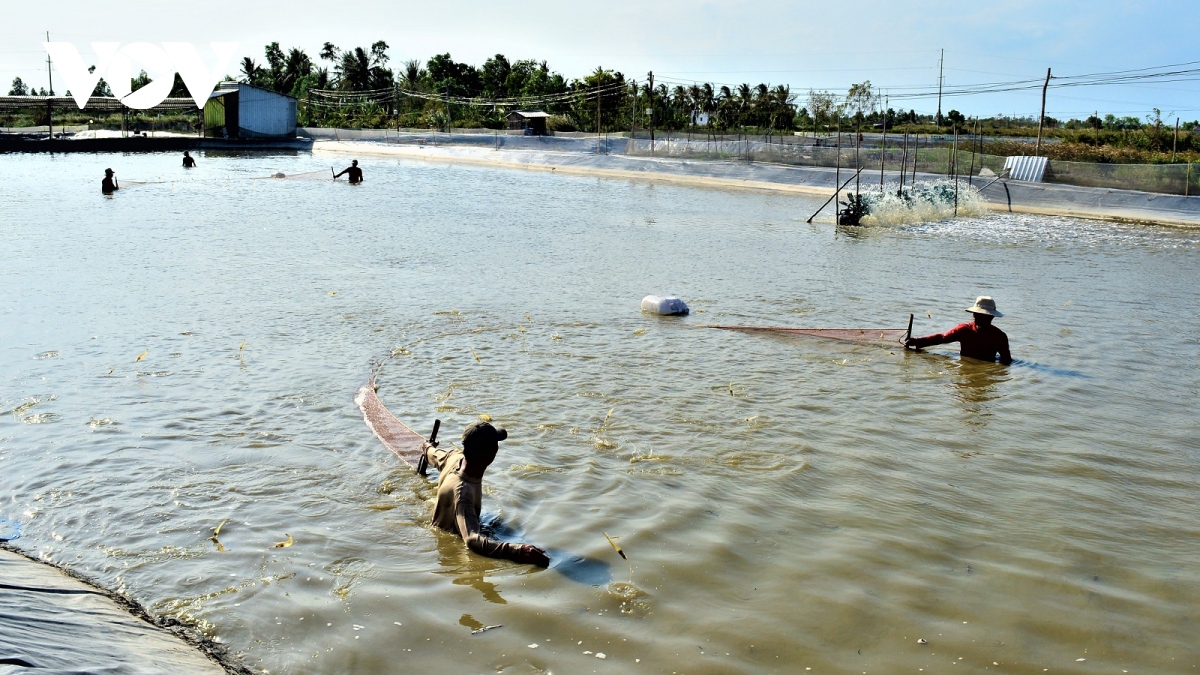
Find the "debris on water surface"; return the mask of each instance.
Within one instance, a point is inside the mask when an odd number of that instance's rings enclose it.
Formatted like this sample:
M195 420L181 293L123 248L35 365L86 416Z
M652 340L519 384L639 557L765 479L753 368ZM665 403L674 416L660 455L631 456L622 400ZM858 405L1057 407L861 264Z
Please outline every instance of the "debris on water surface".
M919 638L916 643L923 645L928 644L927 640L923 638Z
M218 552L225 552L226 548L219 541L218 536L222 528L229 520L225 519L214 529L213 534L210 539L216 546Z
M243 351L243 350L247 343L248 342L244 340L241 344L238 349L239 352Z
M535 649L539 646L538 645L537 643L532 643L528 645L528 648Z
M642 335L646 333L648 329L642 328L638 328L640 329L636 329L633 333L635 335Z
M503 625L487 625L470 632L473 635L477 635L491 630L496 629L503 627Z
M327 291L327 295L331 296L335 296L339 293L335 291Z
M148 355L149 351L147 349L139 355L137 357L135 360L135 363L139 362Z
M526 332L524 326L520 324L518 326L519 330L522 334Z
M557 333L553 333L551 337L552 340L563 340L562 336Z
M478 416L481 421L491 423L492 419L489 414L484 413L486 414L481 414Z
M284 548L292 546L294 543L293 537L289 534L285 533L286 539L285 541L274 544L273 548Z
M532 320L529 314L530 313L525 313L525 316L528 322L532 323Z
M472 355L478 364L482 362L473 348L470 349Z
M286 178L286 174L282 172L277 172L272 175L272 177L277 178Z
M615 540L604 531L604 535L610 544L613 548L620 556L624 560L628 561L628 557L621 547L614 541Z
M606 658L606 654L602 653L604 652L600 652L595 654L595 657L600 659L604 659Z

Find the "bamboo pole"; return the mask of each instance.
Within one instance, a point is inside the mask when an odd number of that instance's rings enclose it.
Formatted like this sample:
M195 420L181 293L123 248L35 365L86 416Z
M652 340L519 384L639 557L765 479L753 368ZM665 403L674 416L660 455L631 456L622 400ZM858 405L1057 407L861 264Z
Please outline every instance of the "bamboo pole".
M957 217L958 201L958 188L959 186L957 165L958 157L958 129L956 124L954 127L953 154L953 170L955 190L954 193L954 216Z
M836 153L835 186L838 186L835 192L834 198L835 206L835 225L839 224L840 218L840 150L841 137L840 120L840 113L837 122L837 144L835 149Z
M979 131L979 121L977 117L975 121L974 136L971 143L971 161L969 170L968 181L969 188L973 185L973 179L975 160L976 145L978 141Z
M908 139L909 131L906 126L904 135L901 166L900 167L900 173L899 188L897 193L897 197L902 196L905 175L907 171L908 147Z

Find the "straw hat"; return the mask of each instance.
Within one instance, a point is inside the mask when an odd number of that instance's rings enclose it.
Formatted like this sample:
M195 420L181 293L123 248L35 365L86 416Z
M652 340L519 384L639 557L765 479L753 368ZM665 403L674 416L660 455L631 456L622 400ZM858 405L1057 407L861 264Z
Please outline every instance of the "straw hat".
M989 296L979 296L972 307L966 309L965 311L972 313L989 315L995 317L1001 317L1004 315L997 310L995 300Z

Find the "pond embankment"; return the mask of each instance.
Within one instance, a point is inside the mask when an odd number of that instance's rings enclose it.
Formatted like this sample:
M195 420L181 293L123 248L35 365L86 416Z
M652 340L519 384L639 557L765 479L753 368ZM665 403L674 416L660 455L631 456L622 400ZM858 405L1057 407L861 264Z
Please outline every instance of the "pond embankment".
M625 179L637 179L714 188L760 190L826 197L832 193L838 172L834 168L783 165L755 162L650 157L621 154L616 147L608 153L595 153L596 140L566 139L575 143L558 143L544 147L512 147L514 139L505 139L505 145L489 145L486 137L464 136L461 141L440 139L436 143L335 140L315 140L313 150L345 154L389 156L415 160L456 163ZM1200 198L1122 190L1002 180L984 184L983 194L990 210L1200 228ZM944 175L918 173L917 180L946 180ZM897 182L898 174L886 172L885 181ZM878 172L863 172L872 181L878 180ZM853 173L842 169L842 181ZM992 179L975 177L975 184Z

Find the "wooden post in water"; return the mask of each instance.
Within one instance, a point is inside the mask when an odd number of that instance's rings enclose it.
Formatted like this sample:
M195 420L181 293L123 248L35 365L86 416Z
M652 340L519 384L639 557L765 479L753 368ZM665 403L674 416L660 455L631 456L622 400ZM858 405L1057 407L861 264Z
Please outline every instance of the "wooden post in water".
M968 182L970 188L973 183L974 164L975 160L976 143L978 142L979 130L979 122L978 117L976 117L974 129L974 136L971 142L971 161L969 171Z
M888 119L887 114L888 99L885 96L885 104L883 114L883 125L881 145L881 171L880 180L881 196L884 190L884 175L886 156L887 124Z
M1043 129L1045 118L1045 110L1046 96L1049 82L1051 78L1051 69L1048 67L1046 78L1043 87L1042 94L1041 113L1039 119L1039 124L1035 156L1040 156L1040 151L1042 143Z
M861 126L859 125L855 135L855 169L861 169L860 156L860 148ZM856 176L856 188L855 192L856 196L860 194L861 184L861 180Z
M908 147L908 129L906 126L905 130L903 143L902 158L900 169L899 186L897 196L902 196L902 192L905 176L907 169Z
M910 185L915 185L916 174L918 170L919 152L919 131L917 131L914 136L914 167L910 182Z
M956 123L954 126L954 136L952 148L952 160L954 180L954 216L957 217L958 199L958 172L957 168L958 150L958 129Z
M840 120L840 113L838 117L837 136L836 156L835 185L836 190L834 198L835 206L835 225L839 224L840 216L840 148L841 137Z

